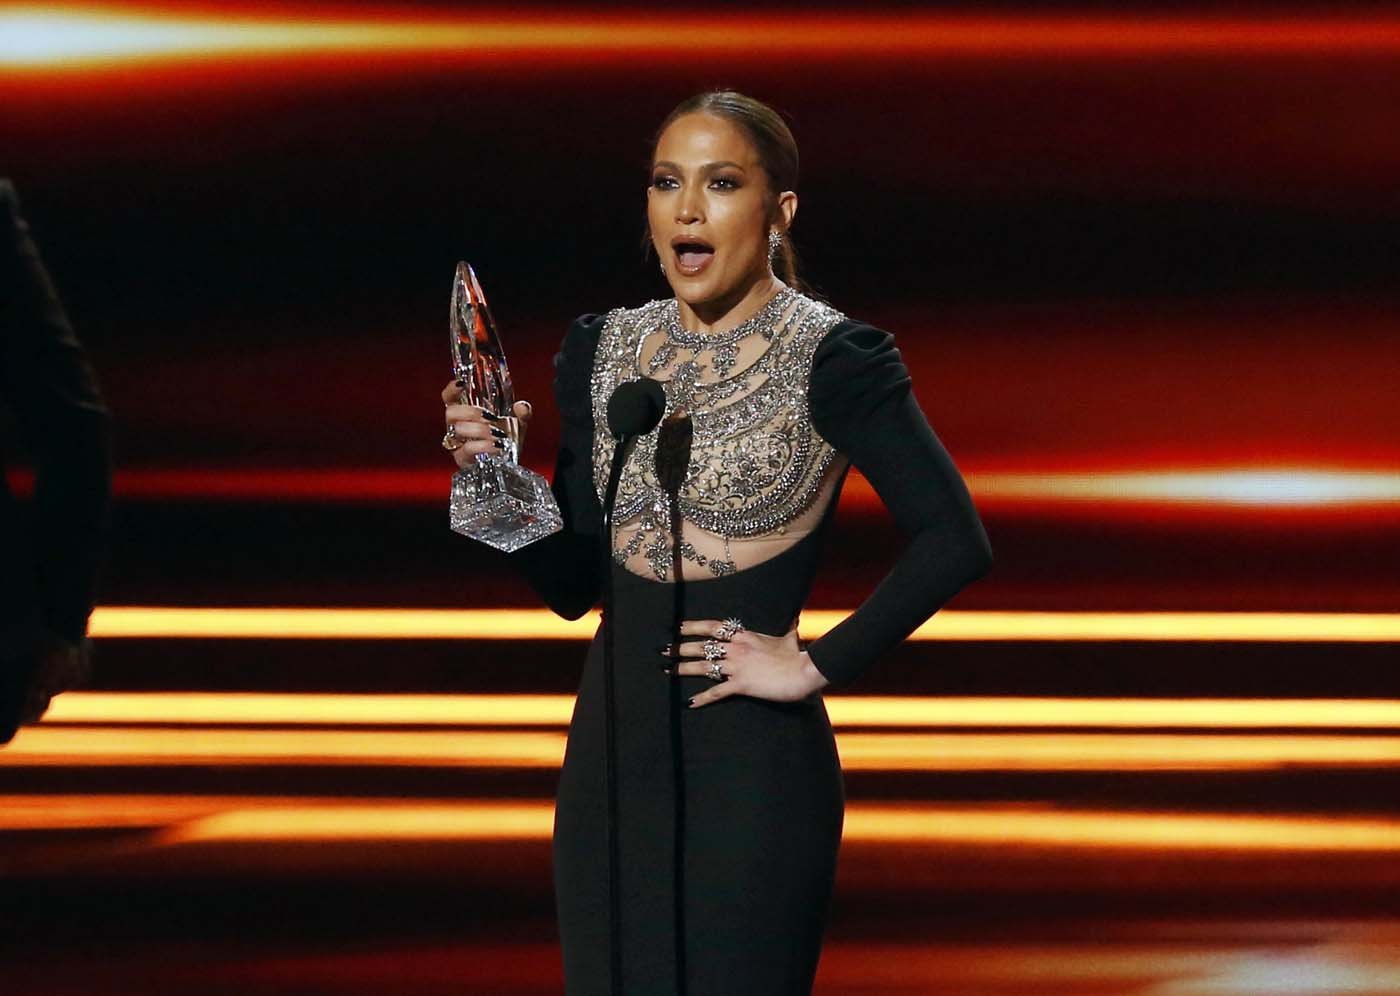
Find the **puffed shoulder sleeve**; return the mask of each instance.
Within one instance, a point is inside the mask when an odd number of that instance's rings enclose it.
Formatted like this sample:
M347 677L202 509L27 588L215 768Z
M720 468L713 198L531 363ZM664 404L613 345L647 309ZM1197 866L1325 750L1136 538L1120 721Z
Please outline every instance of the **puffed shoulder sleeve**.
M909 542L890 571L857 610L806 648L814 664L834 687L849 685L877 659L894 648L956 594L991 568L991 546L962 476L928 422L913 393L912 379L891 333L847 318L827 332L813 354L807 398L815 430L866 477Z
M605 316L590 313L579 316L571 323L553 360L554 371L553 392L561 420L559 446L551 486L565 525L561 531L510 553L510 560L552 610L570 620L585 614L601 598L601 509L592 478L593 419L591 405L591 379L593 363Z
M843 453L853 427L911 391L911 378L892 334L867 324L847 320L839 323L824 336L813 354L809 383L809 402L813 424L822 436Z
M591 421L591 378L595 353L606 316L586 312L571 323L553 360L554 370L553 391L561 417L572 420L581 419Z

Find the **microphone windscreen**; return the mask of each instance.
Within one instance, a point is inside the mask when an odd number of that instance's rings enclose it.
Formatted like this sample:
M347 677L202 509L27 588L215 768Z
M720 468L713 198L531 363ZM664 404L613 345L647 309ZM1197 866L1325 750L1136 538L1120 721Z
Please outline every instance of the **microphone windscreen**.
M608 427L614 436L631 436L648 432L660 422L665 406L665 395L660 382L649 378L640 378L620 384L610 397L607 404L607 415Z

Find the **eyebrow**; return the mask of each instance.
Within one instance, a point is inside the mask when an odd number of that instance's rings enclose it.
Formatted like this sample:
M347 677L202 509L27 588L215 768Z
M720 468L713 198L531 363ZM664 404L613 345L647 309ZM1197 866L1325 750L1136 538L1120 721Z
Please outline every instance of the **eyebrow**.
M742 165L732 161L717 161L704 164L701 168L701 172L710 172L725 167L733 167L738 169L742 172L747 172ZM684 171L680 165L671 161L659 161L652 164L652 169L667 167L682 172Z

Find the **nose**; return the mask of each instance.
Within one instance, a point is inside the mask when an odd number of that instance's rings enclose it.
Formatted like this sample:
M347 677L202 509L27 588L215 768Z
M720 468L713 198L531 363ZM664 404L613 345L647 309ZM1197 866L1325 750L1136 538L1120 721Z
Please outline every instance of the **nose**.
M702 213L698 193L693 186L687 184L682 187L676 200L675 219L679 224L690 224L702 220Z

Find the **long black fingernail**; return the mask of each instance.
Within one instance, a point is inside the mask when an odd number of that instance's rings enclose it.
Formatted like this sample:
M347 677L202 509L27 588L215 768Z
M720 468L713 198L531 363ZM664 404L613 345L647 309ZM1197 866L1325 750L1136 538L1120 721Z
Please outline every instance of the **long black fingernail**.
M695 698L691 696L688 700L688 705L693 707L695 703Z
M507 433L500 429L494 426L489 426L491 434L499 439L503 439L507 438Z
M463 388L467 386L466 382L460 378L455 381L455 386Z
M498 450L504 451L505 446L502 440L496 439L498 440L493 440L493 446Z
M503 417L483 408L482 413L483 418L492 421L503 421Z
M673 645L670 643L666 643L657 648L657 652L663 655L669 655L673 654Z

